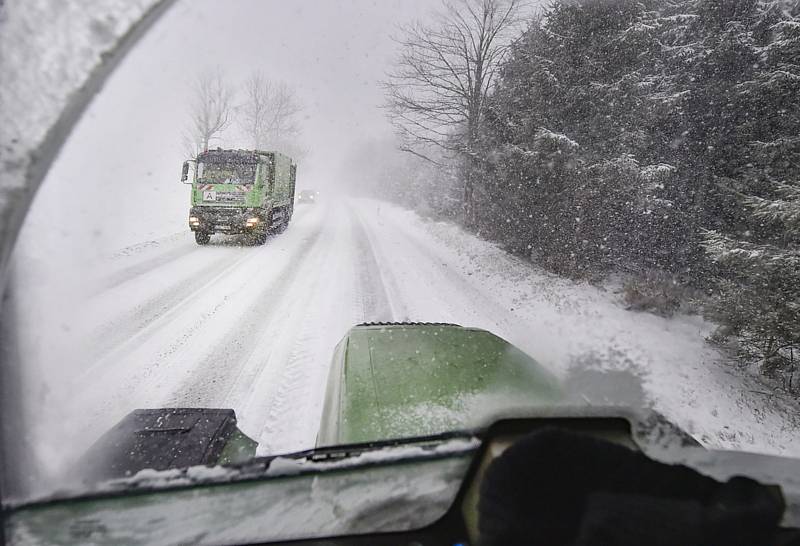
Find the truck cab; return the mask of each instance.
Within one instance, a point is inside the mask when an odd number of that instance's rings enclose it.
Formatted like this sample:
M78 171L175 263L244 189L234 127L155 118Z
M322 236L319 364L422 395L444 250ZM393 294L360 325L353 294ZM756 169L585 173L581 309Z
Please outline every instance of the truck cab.
M181 181L191 184L191 204L189 212L189 229L194 232L196 242L201 245L208 244L213 233L232 234L245 234L255 244L265 244L269 231L281 231L286 228L292 216L296 181L296 166L288 156L276 151L244 150L225 150L219 149L202 152L195 160L184 162Z

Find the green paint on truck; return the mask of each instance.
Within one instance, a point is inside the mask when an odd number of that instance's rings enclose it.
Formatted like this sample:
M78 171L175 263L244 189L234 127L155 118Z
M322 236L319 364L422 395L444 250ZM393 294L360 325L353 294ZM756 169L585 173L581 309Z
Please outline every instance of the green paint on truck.
M489 424L495 412L514 407L551 406L564 398L556 379L532 358L501 338L484 330L445 324L381 324L354 327L336 348L329 377L323 414L317 445L338 445L426 435L480 427Z
M191 184L191 207L189 213L189 227L194 232L197 244L207 244L214 233L235 234L247 234L255 244L264 244L269 231L281 231L287 226L292 216L296 181L296 166L289 157L279 152L254 150L227 150L217 149L201 153L195 160L184 162L181 180Z

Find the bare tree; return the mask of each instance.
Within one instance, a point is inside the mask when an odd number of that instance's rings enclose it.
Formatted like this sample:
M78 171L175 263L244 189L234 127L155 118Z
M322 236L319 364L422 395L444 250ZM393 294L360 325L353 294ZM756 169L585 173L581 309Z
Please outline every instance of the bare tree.
M192 148L193 155L207 150L212 140L219 138L219 134L230 125L233 112L233 93L231 89L226 83L223 73L218 69L213 71L204 72L196 78L193 98L191 104L191 121L188 129L184 136L185 146Z
M186 128L181 135L181 142L183 153L187 159L194 159L203 151L202 147L203 145L199 138L196 136L191 128Z
M302 108L292 89L284 83L273 82L257 72L252 74L245 84L246 101L242 107L239 120L242 131L246 134L254 149L265 149L269 147L285 147L292 144L301 131L297 119Z
M444 0L442 9L432 24L414 23L401 27L400 34L395 40L401 51L384 85L387 93L389 114L401 137L403 150L430 160L424 149L432 145L464 156L464 205L466 220L470 224L474 219L473 195L477 144L484 115L486 98L509 46L511 36L518 28L523 0Z

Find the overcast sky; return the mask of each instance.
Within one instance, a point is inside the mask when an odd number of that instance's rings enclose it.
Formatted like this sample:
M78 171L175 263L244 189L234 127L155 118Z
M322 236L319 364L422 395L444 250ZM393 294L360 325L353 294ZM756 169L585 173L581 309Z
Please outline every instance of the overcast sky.
M270 78L287 82L296 89L305 107L303 118L303 142L312 152L302 167L304 178L313 185L330 183L325 176L331 164L351 147L355 141L386 136L390 128L380 108L383 98L379 84L394 53L393 44L389 37L399 22L425 15L435 4L430 0L322 0L318 1L280 0L185 0L178 3L142 41L116 73L91 112L96 124L92 132L101 147L113 135L114 148L107 153L163 154L166 150L182 153L181 131L186 122L192 80L201 70L221 67L234 88L241 84L252 70L261 70ZM227 131L223 146L246 147L248 143L236 140L233 131Z

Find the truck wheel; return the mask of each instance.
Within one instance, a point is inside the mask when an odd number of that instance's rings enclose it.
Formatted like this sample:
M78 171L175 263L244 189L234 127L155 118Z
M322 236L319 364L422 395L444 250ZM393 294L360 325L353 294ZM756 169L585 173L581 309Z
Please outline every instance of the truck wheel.
M284 214L280 224L275 228L276 233L281 233L285 231L288 226L292 213L292 208L288 206L288 208L284 210Z
M200 231L195 231L195 240L198 245L207 245L210 241L210 234L206 232Z
M260 246L265 244L267 239L267 232L266 230L262 230L255 233L253 239L254 244Z

